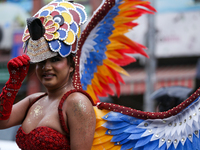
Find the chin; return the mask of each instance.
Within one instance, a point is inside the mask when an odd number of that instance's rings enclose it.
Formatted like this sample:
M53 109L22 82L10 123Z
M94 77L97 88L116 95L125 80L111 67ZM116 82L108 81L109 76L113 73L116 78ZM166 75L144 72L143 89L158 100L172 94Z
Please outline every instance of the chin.
M51 82L46 82L44 83L45 82L41 83L48 89L50 89L55 88L56 84Z

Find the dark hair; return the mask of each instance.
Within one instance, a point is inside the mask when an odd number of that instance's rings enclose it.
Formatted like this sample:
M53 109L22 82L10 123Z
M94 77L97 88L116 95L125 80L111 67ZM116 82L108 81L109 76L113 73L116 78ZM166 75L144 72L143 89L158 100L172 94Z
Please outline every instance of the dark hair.
M156 106L158 106L160 112L168 111L168 110L173 108L174 107L175 107L180 104L183 100L179 98L173 97L166 95L159 97L156 99L155 98L156 102Z
M74 59L74 55L72 53L65 58L67 58L67 62L70 66L71 68L72 66L73 70L70 74L70 76L71 80L73 76L75 71L75 64Z

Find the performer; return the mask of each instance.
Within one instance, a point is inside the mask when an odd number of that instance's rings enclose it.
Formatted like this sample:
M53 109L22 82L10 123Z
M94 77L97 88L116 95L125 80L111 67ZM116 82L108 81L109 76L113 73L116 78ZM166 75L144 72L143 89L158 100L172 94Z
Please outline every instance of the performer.
M200 145L199 139L200 89L199 89L181 104L172 109L165 112L145 112L114 104L104 103L99 102L98 96L102 96L113 95L114 93L110 86L112 83L116 88L116 93L120 95L120 82L124 83L119 73L128 74L125 70L120 67L135 61L135 59L125 54L130 53L138 53L148 57L144 50L145 47L127 38L124 34L137 25L134 21L143 14L148 13L153 14L156 10L150 6L149 2L140 0L104 0L97 10L96 10L88 24L82 33L80 33L80 25L86 22L87 17L83 6L72 1L68 2L64 0L55 0L37 12L33 18L28 19L23 38L25 51L26 55L20 56L9 61L8 68L10 74L10 78L6 84L0 96L0 128L4 129L15 125L22 124L17 133L16 140L20 148L25 150L50 149L81 149L104 150L119 149L152 150L199 149ZM29 62L36 63L36 72L39 79L46 88L47 93L37 93L29 96L12 107L13 102L23 80L28 72ZM74 68L72 57L75 63ZM92 107L92 104L97 105Z

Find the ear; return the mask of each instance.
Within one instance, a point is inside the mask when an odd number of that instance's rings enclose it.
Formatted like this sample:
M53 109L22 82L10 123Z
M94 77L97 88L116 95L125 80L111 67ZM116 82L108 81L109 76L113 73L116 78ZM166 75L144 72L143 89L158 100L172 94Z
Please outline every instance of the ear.
M70 73L73 72L74 68L73 67L69 67L71 68L69 69Z

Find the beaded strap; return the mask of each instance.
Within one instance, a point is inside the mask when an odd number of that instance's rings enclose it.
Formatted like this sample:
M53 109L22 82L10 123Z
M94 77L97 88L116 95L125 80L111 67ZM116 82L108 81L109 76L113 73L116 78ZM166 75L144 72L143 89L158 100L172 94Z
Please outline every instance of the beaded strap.
M177 114L187 107L192 103L199 97L200 93L200 88L199 88L188 98L183 102L177 106L165 112L147 112L141 111L134 109L122 106L116 104L106 103L100 103L96 106L100 109L104 109L116 112L120 112L120 113L134 117L140 119L162 119L167 118L171 116L173 116Z

